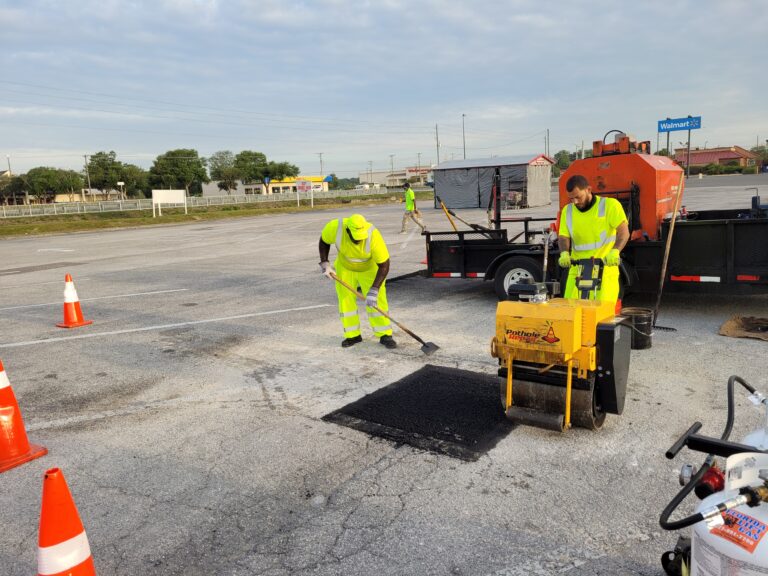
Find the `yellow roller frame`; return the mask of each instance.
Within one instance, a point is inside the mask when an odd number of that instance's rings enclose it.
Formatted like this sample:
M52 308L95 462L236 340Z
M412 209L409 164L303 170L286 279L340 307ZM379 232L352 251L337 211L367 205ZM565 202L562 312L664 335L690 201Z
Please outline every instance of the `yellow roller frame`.
M569 357L566 363L567 370L565 400L564 425L564 430L571 428L571 408L572 386L572 378L573 358ZM506 386L505 411L512 406L513 367L513 354L509 352L506 358L507 367ZM495 339L492 344L495 352Z

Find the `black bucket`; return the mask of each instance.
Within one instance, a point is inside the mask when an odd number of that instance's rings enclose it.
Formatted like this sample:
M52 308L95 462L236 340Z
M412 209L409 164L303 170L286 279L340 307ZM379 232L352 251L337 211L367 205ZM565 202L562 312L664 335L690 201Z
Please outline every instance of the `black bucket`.
M631 307L626 307L621 310L621 314L631 320L632 333L631 336L631 350L639 350L651 348L652 344L651 339L652 335L653 315L653 311L647 308Z

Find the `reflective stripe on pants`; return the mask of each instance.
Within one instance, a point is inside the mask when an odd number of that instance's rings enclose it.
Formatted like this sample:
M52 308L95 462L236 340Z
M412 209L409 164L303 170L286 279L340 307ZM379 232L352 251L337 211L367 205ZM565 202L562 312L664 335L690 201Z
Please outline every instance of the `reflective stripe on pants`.
M339 283L335 283L339 306L339 310L345 338L353 338L360 335L360 322L358 314L358 298L347 289ZM377 269L375 265L369 270L361 272L352 271L344 267L338 259L334 264L337 276L348 284L359 289L366 296L376 276ZM386 335L393 335L390 320L373 309L366 307L369 322L374 333L377 338ZM383 312L388 312L388 306L386 294L386 281L379 289L378 298L378 306Z

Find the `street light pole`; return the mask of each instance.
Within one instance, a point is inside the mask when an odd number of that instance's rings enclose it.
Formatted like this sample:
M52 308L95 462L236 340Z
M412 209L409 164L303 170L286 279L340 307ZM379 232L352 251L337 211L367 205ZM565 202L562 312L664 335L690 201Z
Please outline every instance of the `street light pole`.
M84 155L85 166L86 176L87 176L88 192L90 195L91 191L91 184L89 172L88 165L87 155ZM84 201L85 200L84 195L83 196L82 200Z
M462 128L463 150L463 158L466 159L466 149L465 128L465 114L462 113Z
M391 154L389 155L390 159L390 163L391 167L390 174L390 180L394 180L394 164L393 160L394 158L394 154Z
M320 152L316 154L319 156L320 164L320 175L323 176L323 159L322 161L323 152Z
M368 183L371 184L372 184L372 161L369 160L368 163Z

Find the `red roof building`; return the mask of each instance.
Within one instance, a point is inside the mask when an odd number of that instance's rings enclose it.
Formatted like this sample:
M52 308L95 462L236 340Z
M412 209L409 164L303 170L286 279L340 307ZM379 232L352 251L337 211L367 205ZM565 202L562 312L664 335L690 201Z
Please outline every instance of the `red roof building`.
M734 146L730 147L723 147L703 149L696 148L691 150L690 155L690 166L705 166L709 164L718 164L722 165L735 164L742 167L752 166L756 165L758 157L757 155L739 146ZM674 160L680 164L686 165L688 157L686 148L679 148L675 150Z

